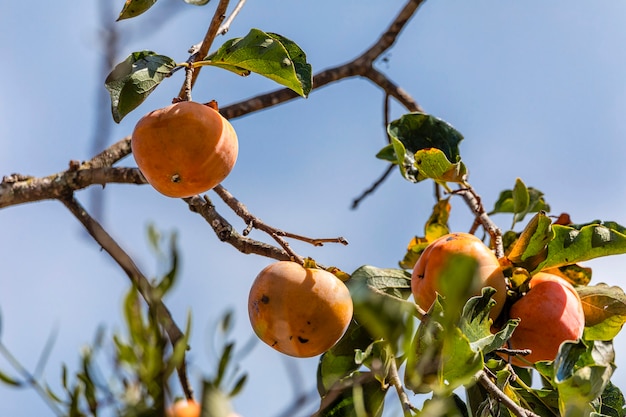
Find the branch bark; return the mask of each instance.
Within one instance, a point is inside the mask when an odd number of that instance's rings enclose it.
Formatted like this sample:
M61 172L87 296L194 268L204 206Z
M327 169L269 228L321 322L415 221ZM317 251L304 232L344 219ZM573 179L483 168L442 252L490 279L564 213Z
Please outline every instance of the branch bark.
M172 346L176 345L179 340L183 339L184 335L173 319L170 312L155 292L147 277L141 272L132 259L95 219L93 219L74 197L70 194L64 196L59 199L80 222L92 237L115 261L123 270L142 296L151 310L155 312L158 319L167 334ZM193 392L187 378L184 359L182 364L178 369L178 375L187 398L193 398Z

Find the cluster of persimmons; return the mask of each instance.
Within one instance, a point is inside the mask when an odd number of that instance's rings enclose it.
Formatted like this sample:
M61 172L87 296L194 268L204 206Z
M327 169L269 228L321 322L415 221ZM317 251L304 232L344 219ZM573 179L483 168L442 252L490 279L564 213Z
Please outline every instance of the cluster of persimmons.
M435 300L437 293L442 293L441 276L455 253L472 257L477 263L472 295L480 295L482 288L489 286L496 290L493 298L496 302L489 314L494 323L501 322L502 316L521 319L507 345L511 349L528 349L532 352L526 356L512 356L506 359L519 366L530 366L537 361L554 359L562 341L579 339L584 327L584 315L580 299L572 285L557 275L541 272L531 278L526 290L505 311L508 289L503 267L490 248L474 235L463 233L452 233L441 237L428 245L414 266L411 283L414 300L422 310L427 311ZM237 136L231 124L213 107L194 102L182 101L147 114L136 124L131 141L132 150L139 168L146 179L156 190L169 197L185 198L208 191L224 180L234 167L238 152ZM249 293L248 310L252 327L261 340L282 353L296 357L312 357L327 351L342 337L352 319L353 307L350 293L344 282L328 271L289 261L279 261L268 266L258 274ZM190 403L183 408L192 414L185 414L181 405L175 416L199 415L199 405Z

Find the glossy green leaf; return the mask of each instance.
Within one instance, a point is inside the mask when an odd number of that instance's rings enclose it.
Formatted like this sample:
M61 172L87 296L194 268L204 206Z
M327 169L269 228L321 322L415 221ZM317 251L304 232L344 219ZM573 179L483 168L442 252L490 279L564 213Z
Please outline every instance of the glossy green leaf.
M184 0L186 3L194 5L201 6L208 4L211 1L209 0Z
M244 76L253 72L273 80L289 88L301 96L307 97L312 88L312 67L306 60L306 55L296 43L278 34L264 32L258 29L252 29L245 37L233 39L226 42L215 52L206 57L202 64L216 66Z
M599 284L592 286L575 287L581 299L585 316L585 323L584 340L612 340L618 333L626 322L626 296L621 288L604 284Z
M565 265L573 264L604 256L622 254L626 253L626 228L614 222L597 222L576 226L552 225L553 237L547 247L547 258L537 266L536 270L558 267Z
M153 90L167 77L176 66L176 62L170 58L150 51L141 51L133 53L111 71L105 81L105 86L110 94L113 119L118 123L129 113L142 103Z
M135 17L143 13L153 6L157 0L126 0L125 4L117 19L118 21L121 20Z
M379 159L384 159L399 165L402 175L411 182L417 182L429 177L424 175L420 176L420 168L415 165L416 159L415 155L419 150L436 149L440 150L448 161L447 165L440 156L422 163L430 176L459 178L464 173L464 166L460 164L461 160L458 145L463 138L461 134L449 124L442 120L427 114L417 112L406 114L389 124L387 130L392 143L382 149L377 155Z

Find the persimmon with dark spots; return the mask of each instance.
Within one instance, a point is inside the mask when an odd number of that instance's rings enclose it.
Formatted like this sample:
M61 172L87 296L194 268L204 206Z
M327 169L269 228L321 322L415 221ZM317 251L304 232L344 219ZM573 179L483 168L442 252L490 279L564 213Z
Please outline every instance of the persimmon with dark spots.
M477 269L471 291L472 295L480 295L483 288L488 286L494 288L496 291L492 298L497 302L490 310L490 317L494 322L499 315L505 303L507 290L506 281L498 260L493 251L474 235L466 233L453 233L442 236L430 243L421 254L413 269L411 283L412 293L415 301L423 310L428 311L435 300L437 292L445 297L445 293L442 293L441 281L444 270L455 254L461 254L469 256L477 261Z
M326 352L342 337L352 319L353 305L349 290L343 282L330 272L321 269L304 267L296 262L286 261L279 261L268 266L260 272L253 283L249 294L248 307L250 321L253 329L261 340L279 352L296 357L312 357Z
M558 276L549 273L541 272L534 275L529 282L529 290L518 300L511 305L509 317L521 319L508 342L507 347L511 349L529 349L531 353L525 356L509 356L501 353L502 357L509 359L512 364L528 368L538 361L555 359L561 344L566 341L577 341L582 335L585 324L585 318L582 303L578 294L575 289L569 282Z
M181 198L188 197L208 191L223 181L230 173L236 162L238 154L238 139L235 131L230 122L217 111L209 106L194 102L184 101L151 112L140 119L136 125L131 138L131 148L139 169L149 183L158 191L167 196Z

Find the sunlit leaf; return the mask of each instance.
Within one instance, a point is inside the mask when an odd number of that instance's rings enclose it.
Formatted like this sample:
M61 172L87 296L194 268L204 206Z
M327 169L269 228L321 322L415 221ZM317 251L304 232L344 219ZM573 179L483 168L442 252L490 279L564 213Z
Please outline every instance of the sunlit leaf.
M153 6L157 0L126 0L125 4L117 19L118 21L121 20L135 17L143 13Z
M566 265L555 268L546 269L544 272L551 273L561 277L569 282L573 285L577 286L581 286L588 285L591 280L592 276L592 269L588 267L584 267L575 263L570 265Z
M160 83L163 79L167 77L176 66L176 62L170 58L150 51L142 51L133 53L111 71L105 81L105 86L110 94L113 119L118 123L129 113L142 103L147 97Z
M536 270L558 267L565 265L573 264L604 256L622 254L626 253L626 228L614 222L597 222L576 226L552 225L553 237L547 247L547 255L544 261L537 266Z
M552 222L545 212L538 212L530 221L517 240L512 246L506 257L516 266L520 266L530 270L535 269L537 265L544 261L547 255L547 246L553 236L552 229Z
M217 51L206 57L202 64L220 67L244 76L253 72L273 80L291 89L301 96L307 97L312 88L312 67L306 60L306 55L296 43L278 34L264 32L258 29L252 29L245 37L232 39L223 44Z
M186 3L199 6L205 5L209 3L211 1L209 0L184 0Z
M449 182L458 183L464 183L467 176L467 170L465 166L461 161L454 163L450 162L444 153L438 149L430 148L417 151L415 155L415 166L419 172L418 177L418 181L429 178L441 184Z
M581 299L585 316L585 327L584 338L587 340L612 340L622 328L626 320L626 296L621 288L604 284L598 284L593 286L589 286L577 287L576 289Z

